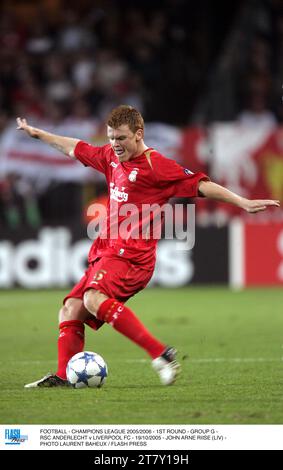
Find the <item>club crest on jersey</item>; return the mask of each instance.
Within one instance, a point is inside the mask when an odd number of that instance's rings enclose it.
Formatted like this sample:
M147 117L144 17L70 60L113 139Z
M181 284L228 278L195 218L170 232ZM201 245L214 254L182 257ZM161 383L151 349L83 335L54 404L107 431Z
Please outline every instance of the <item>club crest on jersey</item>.
M193 172L186 168L184 168L184 172L186 175L190 175L195 174Z
M137 177L138 172L138 168L134 168L129 175L128 178L130 182L135 182Z

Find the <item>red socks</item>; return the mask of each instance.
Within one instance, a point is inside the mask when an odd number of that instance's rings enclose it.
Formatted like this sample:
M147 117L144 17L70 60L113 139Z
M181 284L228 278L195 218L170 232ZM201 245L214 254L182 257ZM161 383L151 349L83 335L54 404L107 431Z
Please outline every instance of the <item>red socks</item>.
M94 329L98 329L105 322L109 323L113 328L127 337L141 347L146 350L149 355L154 359L162 354L166 346L151 335L131 310L120 302L114 299L107 299L101 305L97 314L97 319L87 321L86 323ZM63 379L66 379L66 367L70 358L77 353L83 351L84 347L84 322L77 320L62 321L59 326L60 332L58 340L58 368L56 375Z
M140 321L130 309L120 302L114 299L107 299L101 304L97 314L98 319L108 323L116 330L124 335L141 347L145 349L150 356L154 359L162 354L166 346L153 337Z
M76 320L71 320L69 321L65 321L60 323L59 328L60 332L58 340L58 369L56 375L63 379L66 379L66 367L69 360L72 356L79 352L83 351L84 347L84 325L82 321Z

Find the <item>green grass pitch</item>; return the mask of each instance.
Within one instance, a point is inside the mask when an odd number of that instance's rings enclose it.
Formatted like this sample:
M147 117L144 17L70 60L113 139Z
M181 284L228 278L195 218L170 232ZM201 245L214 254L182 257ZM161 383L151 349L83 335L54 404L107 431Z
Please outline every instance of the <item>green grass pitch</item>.
M107 325L96 333L86 327L86 350L92 350L102 355L109 365L109 376L105 385L100 389L23 389L24 384L38 379L56 368L57 313L65 292L57 290L49 291L3 291L0 296L1 361L0 408L0 424L283 424L282 334L283 289L255 289L233 292L224 288L206 288L160 289L154 288L145 290L130 301L129 305L152 332L160 339L178 349L183 372L174 386L163 387L152 369L146 353Z

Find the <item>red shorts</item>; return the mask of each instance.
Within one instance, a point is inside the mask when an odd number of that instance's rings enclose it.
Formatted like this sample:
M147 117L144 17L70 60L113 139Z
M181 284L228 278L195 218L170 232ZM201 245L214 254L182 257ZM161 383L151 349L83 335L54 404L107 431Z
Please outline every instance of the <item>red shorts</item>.
M136 265L132 264L129 260L103 257L90 264L84 275L77 285L76 284L69 294L64 298L64 304L68 298L76 298L83 299L84 292L91 288L97 290L111 298L114 298L121 302L125 302L131 297L141 290L145 288L152 276L153 271L148 271Z

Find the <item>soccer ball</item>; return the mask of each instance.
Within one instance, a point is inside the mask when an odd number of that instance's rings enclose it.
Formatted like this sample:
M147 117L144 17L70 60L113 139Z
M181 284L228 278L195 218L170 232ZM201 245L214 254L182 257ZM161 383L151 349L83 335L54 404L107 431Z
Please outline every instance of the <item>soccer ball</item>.
M101 356L93 352L87 351L83 351L73 356L69 361L66 368L67 378L68 382L75 388L82 388L89 387L93 388L97 387L101 387L104 383L108 374L108 370L107 365L104 360Z

